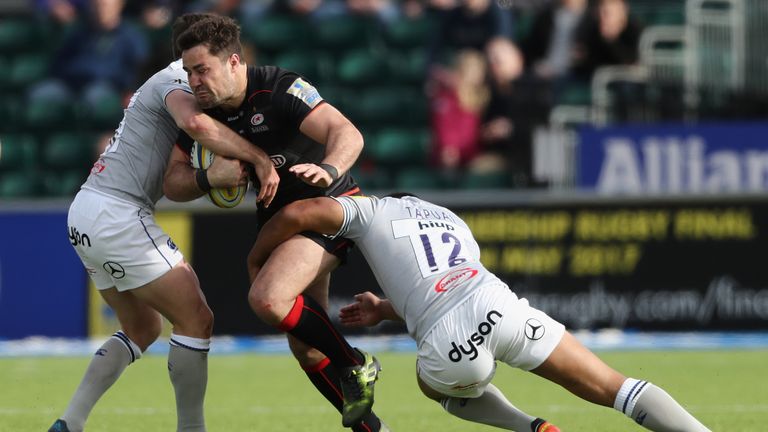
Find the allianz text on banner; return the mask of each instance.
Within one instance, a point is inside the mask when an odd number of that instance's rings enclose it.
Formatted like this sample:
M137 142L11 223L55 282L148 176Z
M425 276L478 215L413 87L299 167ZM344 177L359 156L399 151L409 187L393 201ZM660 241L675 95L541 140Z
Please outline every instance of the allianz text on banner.
M685 126L681 125L625 126L602 128L584 128L579 132L578 185L608 194L681 193L718 193L768 191L768 123L724 123Z

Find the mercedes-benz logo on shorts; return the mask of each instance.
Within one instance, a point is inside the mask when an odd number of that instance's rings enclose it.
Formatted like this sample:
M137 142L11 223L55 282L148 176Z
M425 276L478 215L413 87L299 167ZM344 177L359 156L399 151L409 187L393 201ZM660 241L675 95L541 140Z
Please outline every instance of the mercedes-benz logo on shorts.
M534 318L531 318L526 321L525 326L524 332L526 337L531 340L539 340L544 336L545 332L545 328L543 324L538 320Z
M112 277L116 279L122 279L125 275L125 271L123 267L119 264L114 262L104 262L103 267Z

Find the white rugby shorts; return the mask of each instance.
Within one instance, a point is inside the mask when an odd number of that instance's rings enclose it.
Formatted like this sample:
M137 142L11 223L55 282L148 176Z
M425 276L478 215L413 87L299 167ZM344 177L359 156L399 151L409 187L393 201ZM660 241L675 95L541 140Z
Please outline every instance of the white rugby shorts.
M419 344L417 356L417 373L422 380L435 390L449 396L464 398L479 397L495 374L496 360L524 370L534 369L546 360L563 337L565 330L564 326L544 313L530 306L526 299L519 299L506 285L494 283L483 286L461 305L451 311L433 327Z
M96 288L100 290L116 287L119 292L140 287L159 278L183 260L183 255L171 239L156 223L152 212L136 204L90 189L80 189L69 209L68 220L69 239L83 263Z

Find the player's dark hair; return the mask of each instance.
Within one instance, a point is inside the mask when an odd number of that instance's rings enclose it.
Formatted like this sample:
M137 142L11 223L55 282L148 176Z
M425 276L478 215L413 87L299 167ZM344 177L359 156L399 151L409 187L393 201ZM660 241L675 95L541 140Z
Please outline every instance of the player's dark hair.
M194 24L204 19L216 16L215 14L209 13L188 13L177 17L172 25L171 41L172 45L172 53L175 60L181 57L182 49L179 48L177 38Z
M385 197L400 198L411 196L417 198L418 198L418 196L412 193L404 192L395 192L385 195Z
M240 40L240 27L233 18L213 14L194 23L186 30L178 36L176 44L180 51L187 50L199 45L207 45L210 54L222 58L227 57L232 54L237 54L242 57L242 46Z

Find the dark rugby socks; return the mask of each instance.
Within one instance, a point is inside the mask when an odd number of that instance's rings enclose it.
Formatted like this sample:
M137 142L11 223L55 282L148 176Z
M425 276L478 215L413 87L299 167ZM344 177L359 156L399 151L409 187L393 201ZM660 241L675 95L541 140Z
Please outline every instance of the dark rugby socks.
M343 368L362 364L363 360L362 356L352 348L343 336L337 330L324 310L315 300L308 296L299 295L289 313L279 325L279 329L289 333L303 342L315 348L327 356L336 368Z
M334 367L328 358L326 358L313 367L304 369L307 376L319 392L340 412L342 411L343 399L341 388L339 382L339 374L337 368ZM360 424L356 425L351 428L354 432L376 432L380 430L381 423L378 417L371 411Z

